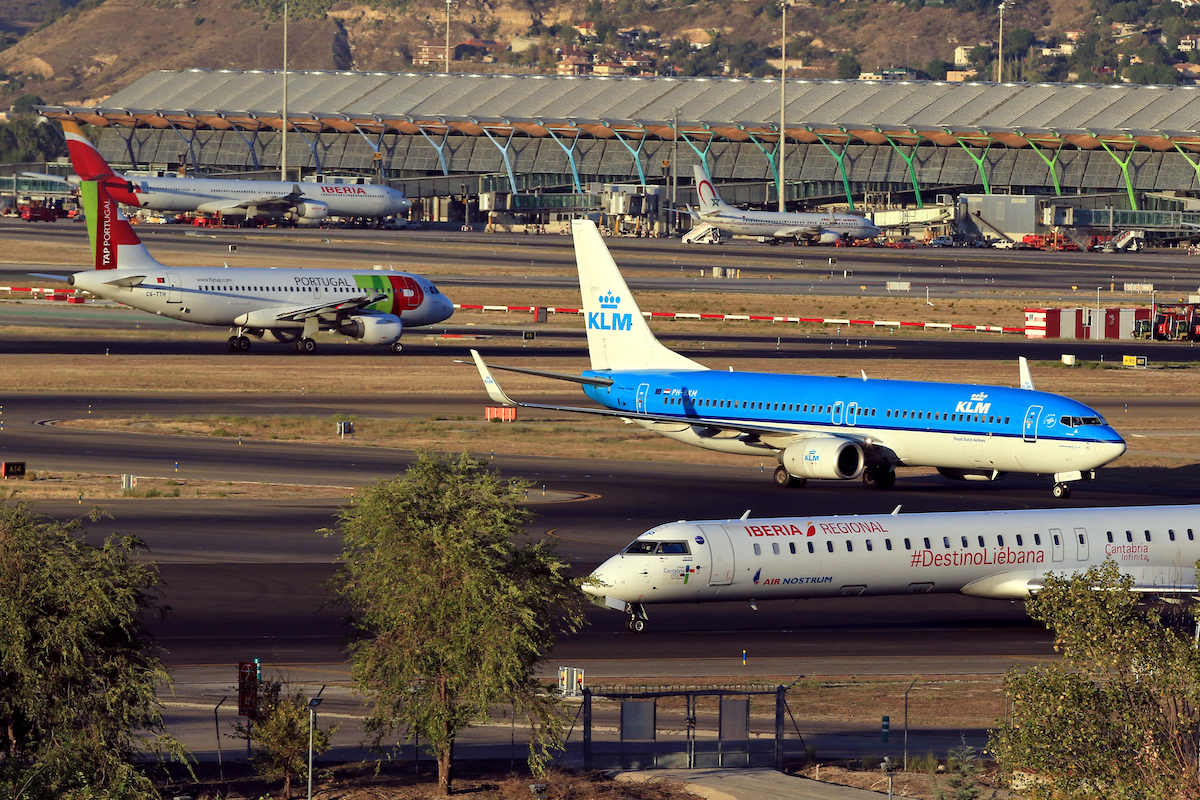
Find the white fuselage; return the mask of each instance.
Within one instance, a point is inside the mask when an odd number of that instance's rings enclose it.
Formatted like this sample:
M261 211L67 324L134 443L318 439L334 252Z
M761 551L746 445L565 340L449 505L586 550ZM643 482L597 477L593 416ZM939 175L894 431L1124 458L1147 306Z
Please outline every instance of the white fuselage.
M584 589L613 608L642 604L959 592L978 597L1023 599L1042 585L1045 574L1068 575L1112 559L1140 592L1195 592L1197 560L1200 556L1200 505L968 512L676 522L653 528L592 572L602 586Z
M152 177L124 176L134 187L133 195L141 208L171 212L184 212L220 210L215 207L226 201L236 201L249 207L241 212L253 215L258 211L254 201L261 198L286 197L298 188L303 196L295 202L320 204L328 207L327 216L352 217L384 217L404 213L411 207L411 201L397 190L388 186L297 182L236 180L177 177ZM261 208L264 213L273 205L264 201Z
M289 320L267 325L245 323L256 313L349 301L376 293L387 296L363 311L397 315L406 327L434 324L452 316L454 304L424 277L401 272L368 270L340 270L165 267L146 269L95 270L76 273L70 279L75 288L160 316L208 325L280 329L303 329L303 322ZM115 282L144 275L139 284L125 287Z
M775 238L791 238L810 236L820 239L845 236L855 239L871 238L882 233L870 220L852 214L754 211L739 209L722 202L716 210L701 212L698 216L701 221L719 229L734 234Z

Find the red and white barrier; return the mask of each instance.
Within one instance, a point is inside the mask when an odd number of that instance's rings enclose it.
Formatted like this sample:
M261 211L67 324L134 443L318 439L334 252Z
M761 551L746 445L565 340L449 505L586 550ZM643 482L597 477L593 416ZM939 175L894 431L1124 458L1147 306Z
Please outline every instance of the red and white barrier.
M823 318L809 318L786 316L692 313L678 312L643 312L645 318L687 320L741 321L758 321L783 323L869 326L879 328L914 328L926 330L962 330L978 332L1024 334L1027 328L987 325L975 325L950 323ZM534 312L535 306L513 306L454 304L455 309L506 312ZM548 313L579 315L584 313L583 309L546 307Z

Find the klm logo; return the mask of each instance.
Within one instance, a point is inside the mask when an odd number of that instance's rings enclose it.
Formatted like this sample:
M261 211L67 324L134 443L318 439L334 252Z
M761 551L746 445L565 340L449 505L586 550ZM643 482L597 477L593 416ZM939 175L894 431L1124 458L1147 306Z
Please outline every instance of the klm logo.
M632 331L632 314L617 313L621 299L610 291L598 297L601 309L608 309L597 312L588 312L587 327L590 329L620 331Z
M983 402L989 396L984 392L980 392L972 395L970 401L961 401L957 403L955 411L959 413L976 414L987 414L990 408L990 403Z

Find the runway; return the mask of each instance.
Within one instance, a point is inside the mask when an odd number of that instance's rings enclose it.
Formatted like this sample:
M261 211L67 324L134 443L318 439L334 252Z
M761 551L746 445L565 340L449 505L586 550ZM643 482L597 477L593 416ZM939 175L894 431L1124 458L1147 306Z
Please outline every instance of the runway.
M256 656L271 664L325 664L343 661L344 612L325 606L323 583L332 573L339 543L317 531L335 524L340 502L331 486L361 485L402 472L412 456L403 450L274 442L96 432L36 423L92 413L124 416L151 408L162 414L353 414L383 416L466 410L437 397L271 396L8 396L4 400L0 459L27 461L33 470L75 470L195 479L279 481L314 485L313 499L302 501L241 501L198 499L115 500L102 503L113 519L86 525L93 543L114 530L145 539L167 582L162 597L173 613L152 624L172 666L228 664ZM1052 657L1048 636L1026 620L1022 605L948 595L916 598L846 599L761 603L757 612L740 603L655 608L648 635L627 634L623 615L597 608L589 612L590 626L560 644L554 658L588 665L598 676L728 675L743 647L752 654L755 674L790 674L800 662L808 674L885 671L999 671L1017 660ZM670 519L738 517L749 508L753 516L890 512L899 503L905 512L1053 506L1046 482L1015 478L994 484L963 484L932 477L902 477L893 491L869 493L858 483L811 482L805 490L779 491L757 464L733 467L498 456L495 462L506 476L521 476L535 483L533 536L552 535L578 575L585 573L646 529ZM1102 481L1076 490L1070 505L1119 505L1188 502L1187 490L1105 486ZM37 508L58 517L78 516L88 508L77 503L43 502ZM569 502L539 502L540 486L550 491L592 498Z

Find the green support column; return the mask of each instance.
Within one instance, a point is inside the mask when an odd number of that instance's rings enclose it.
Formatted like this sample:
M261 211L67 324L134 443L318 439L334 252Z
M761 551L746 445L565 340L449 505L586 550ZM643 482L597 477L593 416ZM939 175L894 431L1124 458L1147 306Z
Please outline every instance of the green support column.
M846 133L846 141L842 144L840 153L835 153L833 149L823 136L810 128L806 128L809 132L813 134L837 162L843 185L844 191L848 201L849 209L854 211L855 207L847 173L845 168L844 159L851 141L850 135Z
M776 183L778 193L780 197L783 197L784 188L782 176L779 171L776 156L783 144L784 137L781 135L774 151L767 150L764 143L760 142L753 133L746 131L749 138L756 146L767 158Z
M917 153L918 144L912 144L912 154L905 154L900 148L890 135L882 133L878 128L875 132L883 134L894 151L904 160L907 165L911 183L914 189L916 202L918 208L924 208L918 179L913 162Z
M1129 151L1124 161L1117 156L1115 151L1110 148L1108 144L1098 137L1092 134L1121 170L1126 187L1128 196L1131 203L1131 208L1136 211L1138 207L1134 190L1128 171L1128 166L1133 154L1136 149L1136 143Z
M1048 158L1031 138L1026 137L1026 140L1030 145L1032 149L1047 165L1053 182L1056 196L1061 196L1062 192L1056 169L1057 165L1057 160L1062 151L1063 142L1060 138L1058 147L1054 149L1054 154L1053 158Z
M1193 169L1196 174L1197 180L1200 183L1200 161L1194 161L1188 156L1187 152L1180 147L1174 140L1170 140L1172 144L1179 153L1188 163Z
M715 138L710 134L709 139L705 141L705 146L702 152L692 141L684 131L680 130L679 134L682 139L693 151L696 154L705 170L711 177L712 171L707 161L708 153Z
M974 162L980 175L985 194L992 194L990 184L985 167L986 156L989 149L994 140L989 136L983 135L969 138L984 138L987 142L983 148L983 154L977 157L971 147L964 143L964 138L952 133L950 133Z
M646 185L646 181L644 169L641 160L641 151L646 139L646 130L641 130L642 136L639 140L636 149L630 146L621 135L621 131L613 128L613 132L617 139L627 150L630 154L638 174L641 185Z

